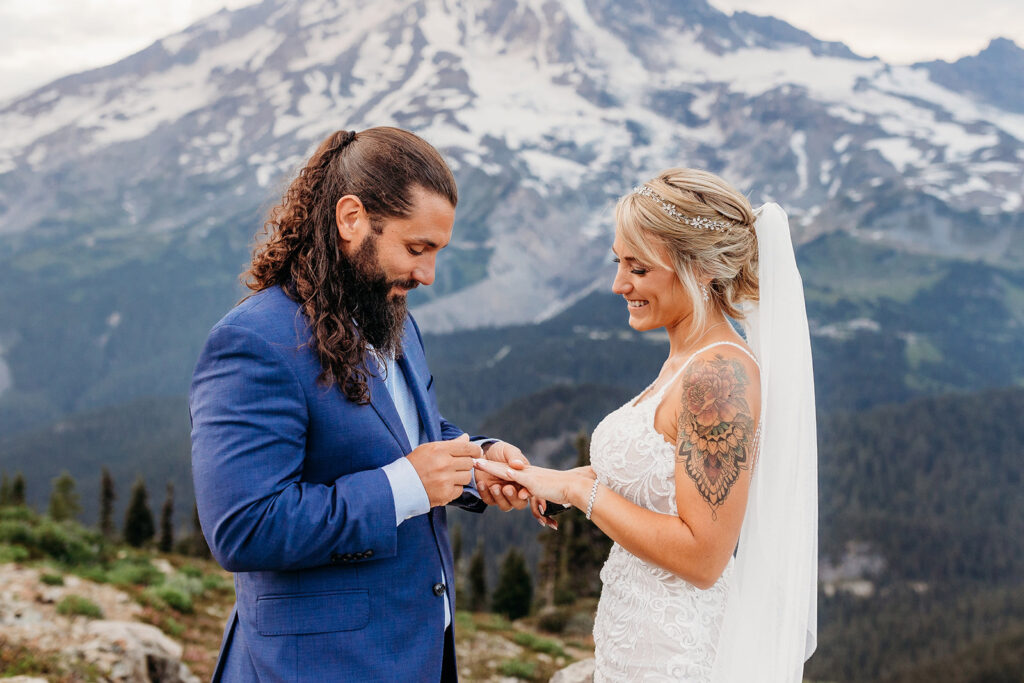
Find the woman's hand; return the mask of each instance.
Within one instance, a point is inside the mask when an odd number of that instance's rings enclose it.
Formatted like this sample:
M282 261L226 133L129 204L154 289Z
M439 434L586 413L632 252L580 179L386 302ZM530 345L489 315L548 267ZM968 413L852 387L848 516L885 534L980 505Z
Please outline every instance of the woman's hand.
M531 496L531 508L535 517L543 524L552 528L557 528L557 523L542 516L544 501L561 504L576 505L592 486L594 477L586 475L594 472L588 468L578 468L568 471L562 471L534 466L515 466L511 467L484 460L476 460L474 464L476 469L517 484L528 490Z

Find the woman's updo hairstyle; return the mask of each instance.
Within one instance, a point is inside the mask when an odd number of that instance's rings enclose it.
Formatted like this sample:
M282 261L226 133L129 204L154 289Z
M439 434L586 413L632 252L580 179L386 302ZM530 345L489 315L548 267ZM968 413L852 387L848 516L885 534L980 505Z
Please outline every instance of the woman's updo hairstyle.
M629 193L620 199L616 207L616 228L619 235L640 262L673 269L694 304L693 329L695 335L704 329L709 312L717 308L736 321L745 317L740 306L744 301L758 301L758 281L757 242L754 230L755 213L746 197L715 174L697 169L675 168L666 170L645 183L666 205L648 194ZM683 221L689 219L715 221L714 227L698 227ZM701 280L709 278L709 299L706 303L700 288ZM669 213L674 208L677 218Z

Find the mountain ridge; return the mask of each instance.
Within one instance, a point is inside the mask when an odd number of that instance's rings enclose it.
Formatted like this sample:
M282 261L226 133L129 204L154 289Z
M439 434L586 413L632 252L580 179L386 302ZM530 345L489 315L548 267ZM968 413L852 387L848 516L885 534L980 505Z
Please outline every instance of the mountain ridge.
M56 81L0 109L0 216L0 416L0 424L34 424L116 400L181 393L195 352L212 323L244 292L237 283L267 209L323 134L335 128L390 123L419 132L443 151L457 176L461 194L453 240L438 263L437 282L409 298L423 330L438 333L549 321L607 283L613 201L660 168L682 164L705 166L732 181L756 203L778 199L786 207L798 245L837 232L860 244L956 262L975 260L1014 270L1024 259L1021 169L1024 158L1024 117L935 84L928 70L864 59L771 18L722 13L700 0L650 0L627 9L607 0L577 0L560 4L531 0L395 0L351 3L269 0L239 10L220 12L114 65ZM1020 325L1016 311L1004 325Z

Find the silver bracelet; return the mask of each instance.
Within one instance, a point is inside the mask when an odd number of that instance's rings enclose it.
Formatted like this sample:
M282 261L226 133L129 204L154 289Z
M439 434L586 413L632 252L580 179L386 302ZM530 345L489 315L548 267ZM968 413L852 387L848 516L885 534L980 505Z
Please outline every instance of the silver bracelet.
M591 490L585 516L587 520L591 519L592 512L598 489L599 482L596 478Z

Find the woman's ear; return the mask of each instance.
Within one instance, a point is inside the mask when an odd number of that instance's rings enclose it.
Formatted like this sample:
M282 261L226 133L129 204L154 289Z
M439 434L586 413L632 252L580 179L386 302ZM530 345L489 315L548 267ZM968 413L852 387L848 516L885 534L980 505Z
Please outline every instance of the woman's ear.
M337 201L335 215L338 232L343 246L350 245L356 246L362 243L363 238L369 229L369 218L361 201L355 195L346 195Z

